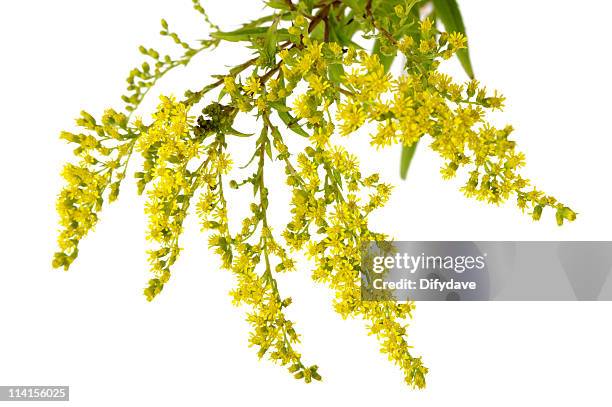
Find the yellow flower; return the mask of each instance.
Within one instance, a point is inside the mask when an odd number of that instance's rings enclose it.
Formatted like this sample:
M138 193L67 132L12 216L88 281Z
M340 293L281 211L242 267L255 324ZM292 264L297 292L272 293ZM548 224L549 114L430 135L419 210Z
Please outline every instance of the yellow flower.
M247 80L246 84L244 85L243 86L244 91L248 94L252 95L257 94L259 94L262 88L260 81L259 83L259 78L255 76L250 76Z
M464 34L463 34L459 32L453 32L448 36L448 41L450 45L453 49L459 49L466 48L467 44L467 40Z
M423 34L428 34L431 30L433 26L433 23L431 19L427 18L420 22L420 29Z
M293 106L293 110L298 118L309 118L312 114L309 97L305 93L296 97Z
M328 82L321 77L317 75L310 75L307 80L309 84L311 90L314 95L318 97L322 97L324 93L330 86Z
M364 109L356 104L350 102L340 106L338 110L338 120L341 120L340 134L345 136L353 132L363 125L367 117Z

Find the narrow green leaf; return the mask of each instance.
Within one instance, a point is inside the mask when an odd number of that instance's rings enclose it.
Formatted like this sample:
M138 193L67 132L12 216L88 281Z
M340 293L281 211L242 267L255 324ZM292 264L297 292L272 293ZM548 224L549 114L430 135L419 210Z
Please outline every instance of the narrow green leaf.
M339 64L331 64L330 63L328 73L329 71L329 78L333 83L337 85L341 83L342 79L345 74L345 71L343 65L338 63Z
M337 27L338 22L334 18L330 18L328 24L330 32L330 37L331 41L339 43L342 46L347 46L351 43L351 38L347 36L344 32L341 27Z
M263 45L260 49L260 62L262 66L266 66L270 67L275 64L275 58L277 50L278 34L278 25L280 18L276 17L269 28L264 38Z
M284 10L289 11L290 9L288 3L282 0L268 0L270 1L266 1L266 5L272 8Z
M254 135L253 133L244 133L239 131L235 129L230 127L228 131L227 130L227 134L236 136L241 137L250 137Z
M435 12L442 22L447 32L459 32L465 35L465 28L460 10L456 0L433 0ZM469 48L462 49L457 52L457 56L465 72L470 78L474 78L474 74L469 54Z
M353 19L342 15L338 18L332 12L328 21L330 33L330 41L336 42L342 46L352 46L356 49L363 49L363 47L352 40L352 38L359 27L358 25L354 23Z
M267 142L265 146L265 151L268 156L271 160L273 160L272 151L271 143Z
M297 123L297 119L295 118L289 113L290 109L286 105L285 99L274 102L269 105L277 112L279 117L287 127L297 134L304 137L308 138L311 136ZM282 86L284 86L284 81L281 77L280 84Z
M268 56L274 56L276 52L278 39L278 33L277 29L279 21L277 17L271 26L270 26L265 38L264 45L264 50Z
M270 102L270 106L277 111L288 112L290 111L290 108L286 106L285 102L285 98L280 101ZM284 85L284 83L281 79L281 84Z
M265 38L271 27L269 26L263 26L265 27L243 28L229 32L214 32L210 34L214 38L232 42L247 41L251 41L255 38ZM290 38L286 29L276 29L277 40L284 41Z
M386 55L381 52L381 44L380 39L376 39L373 47L372 54L378 55L379 59L385 70L385 72L388 72L396 56L397 55Z
M279 117L287 127L293 131L297 134L304 137L311 137L302 127L297 124L297 121L290 113L278 110L277 109L277 113Z
M416 142L410 146L402 146L401 160L400 165L400 175L403 180L405 180L412 160L414 156L417 146L418 142Z

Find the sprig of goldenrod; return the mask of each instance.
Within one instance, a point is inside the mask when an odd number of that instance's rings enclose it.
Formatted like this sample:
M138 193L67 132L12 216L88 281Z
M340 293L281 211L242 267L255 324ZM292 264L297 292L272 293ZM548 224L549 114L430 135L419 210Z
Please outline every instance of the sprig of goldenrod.
M100 124L89 113L82 111L77 123L82 133L62 132L60 137L70 143L77 146L73 151L78 160L76 164L68 163L61 172L66 185L59 195L57 205L61 229L58 236L58 244L60 251L54 254L53 267L68 269L77 256L79 242L97 223L98 215L105 199L112 202L118 197L120 184L125 177L127 163L135 142L141 130L139 122L130 124L126 115L110 109L103 114Z
M162 18L160 35L170 38L173 42L181 47L181 53L179 57L173 57L170 55L161 55L160 52L153 48L148 48L142 45L139 48L140 53L148 58L139 66L132 69L127 78L127 89L128 93L122 96L127 111L131 112L136 110L148 92L154 87L157 82L169 72L177 67L186 65L190 63L194 56L205 50L215 47L220 41L212 39L199 40L197 45L193 45L185 41L175 32L170 30L169 26L166 20ZM194 8L202 13L203 11L197 0L194 3ZM211 24L205 12L204 13L207 23Z
M535 188L519 173L525 158L510 138L512 127L496 128L487 121L486 114L503 107L504 99L498 92L490 93L475 80L460 84L438 71L439 64L467 46L464 34L438 32L434 20L419 18L418 8L424 1L387 0L373 1L268 1L274 12L226 33L212 23L198 0L193 5L215 32L196 47L183 40L162 19L162 35L171 38L182 50L180 58L161 57L155 49L140 47L150 61L129 73L128 94L123 97L128 115L108 109L99 123L85 111L77 121L83 133L62 132L62 138L76 145L77 164L68 164L62 173L67 182L57 201L61 228L53 266L67 269L77 256L79 241L96 225L104 200L114 201L134 151L143 158L142 170L135 172L139 192L147 196L149 259L153 275L143 292L149 302L162 292L181 250L179 241L192 201L211 250L220 256L222 268L230 271L238 284L231 294L234 304L244 307L252 330L248 343L257 349L257 354L287 368L296 379L321 380L317 365L306 365L297 349L300 337L286 313L293 299L281 295L277 282L283 273L297 270L296 254L305 254L315 262L312 278L335 292L334 307L343 318L361 318L366 322L369 333L377 338L382 352L402 370L407 385L423 389L428 368L411 352L406 327L415 303L397 303L386 297L367 302L361 301L361 249L367 242L384 240L386 236L371 229L368 216L386 204L393 188L376 174L362 174L358 158L335 142L336 135L353 136L368 123L376 126L369 139L375 149L399 144L410 148L426 136L443 160L442 176L447 179L464 172L468 178L462 189L466 195L498 205L514 196L519 207L537 220L545 207L555 208L558 224L577 217L571 209ZM247 43L256 55L219 76L201 90L186 92L184 100L162 96L156 111L147 122L130 118L150 89L170 70L190 62L195 55L224 41ZM285 181L291 192L290 222L277 232L270 223L268 184L279 175L270 172L273 160L283 164ZM249 215L241 220L239 229L231 230L227 187L252 196ZM240 169L235 169L229 147L234 136L252 140L252 159ZM251 135L235 130L234 123L239 115L255 115L262 127ZM406 57L401 75L388 74L388 66L398 52ZM375 51L369 54L351 39L357 33L375 41ZM290 137L303 137L308 145L300 151L290 151ZM214 99L204 100L214 89L219 91Z

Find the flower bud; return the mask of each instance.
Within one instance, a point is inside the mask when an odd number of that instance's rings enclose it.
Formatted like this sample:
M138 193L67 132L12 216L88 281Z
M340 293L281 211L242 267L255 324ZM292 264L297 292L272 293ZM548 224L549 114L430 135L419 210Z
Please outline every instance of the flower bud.
M563 218L569 221L574 221L576 218L576 214L574 211L567 207L563 207L561 210L561 211Z
M534 209L532 215L533 220L537 220L536 221L540 220L543 209L544 208L540 205L536 205Z
M556 220L558 225L561 226L563 225L564 218L561 210L559 208L556 213Z

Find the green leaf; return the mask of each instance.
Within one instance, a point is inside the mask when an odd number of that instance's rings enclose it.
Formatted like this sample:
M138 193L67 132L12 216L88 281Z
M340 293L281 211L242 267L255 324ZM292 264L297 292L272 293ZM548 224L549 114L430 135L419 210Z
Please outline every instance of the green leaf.
M339 64L331 64L330 63L328 73L329 71L329 78L333 83L337 85L341 82L342 78L345 74L344 68L343 65L338 63Z
M279 117L287 127L293 131L297 134L304 137L309 138L310 136L302 127L297 124L297 120L289 113L285 111L277 110L277 113Z
M285 99L274 102L269 104L277 113L279 117L288 128L297 134L303 137L309 138L310 136L297 122L299 121L289 113L290 109L286 105ZM280 85L284 87L284 81L281 77Z
M265 145L265 149L266 153L271 160L273 159L272 152L272 150L271 143L267 142Z
M352 40L355 33L361 29L360 24L355 21L353 10L347 14L343 12L338 14L332 10L328 17L328 23L330 39L331 41L335 42L344 47L352 46L356 49L363 49L363 47Z
M331 41L336 42L342 46L347 46L351 43L351 38L344 33L343 26L337 27L338 23L335 16L331 15L328 24L330 33L330 37Z
M385 72L388 72L396 56L397 55L386 55L381 52L381 44L380 39L376 39L372 52L372 54L378 55L379 59L385 70Z
M269 28L264 39L264 43L261 52L263 59L266 63L270 65L274 63L277 49L278 35L277 26L278 28L279 18L276 18L273 23Z
M221 32L221 31L210 33L213 38L232 42L247 41L251 41L256 38L265 38L272 26L263 26L265 27L243 28L229 32ZM289 35L286 29L276 29L277 40L282 41L289 39Z
M436 14L442 22L447 32L458 32L465 35L465 28L460 10L456 0L433 0L434 7ZM467 47L466 49L462 49L457 52L457 56L464 70L469 77L473 79L474 78L474 74L469 54L469 50Z
M266 5L269 7L288 11L290 10L289 4L285 1L281 0L268 0L270 1L266 1Z
M402 149L400 167L400 175L403 180L405 180L412 160L414 156L417 146L418 142L416 142L409 146L402 145Z
M254 135L253 133L244 133L239 131L235 129L230 127L227 132L228 135L232 135L240 137L250 137Z

